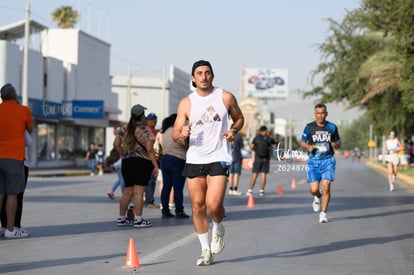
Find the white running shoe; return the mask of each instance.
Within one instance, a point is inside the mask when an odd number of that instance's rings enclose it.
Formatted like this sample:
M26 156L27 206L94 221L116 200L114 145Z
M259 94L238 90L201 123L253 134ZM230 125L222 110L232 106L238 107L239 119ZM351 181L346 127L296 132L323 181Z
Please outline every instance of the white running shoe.
M389 191L391 192L394 191L394 184L391 184L390 187Z
M326 223L328 222L328 218L325 212L321 212L319 216L319 223Z
M27 235L30 236L31 236L31 232L28 230L24 228L20 227L19 230L23 233L29 234Z
M319 212L320 210L320 198L319 198L316 196L314 196L314 199L312 205L314 213L315 212Z
M234 190L229 190L228 195L234 195Z
M233 194L232 195L238 196L242 195L242 192L241 192L237 190L233 190Z
M4 233L4 237L7 238L24 238L29 236L30 235L26 232L21 231L19 228L14 227L13 231L10 231L6 229Z
M203 249L202 252L201 256L197 259L196 264L198 266L205 266L212 265L214 262L211 252L209 249Z
M220 253L223 249L225 245L224 240L225 230L223 225L221 231L217 231L212 233L212 240L210 245L211 251L212 254L216 254Z
M252 190L248 190L246 193L246 196L248 196L252 194Z

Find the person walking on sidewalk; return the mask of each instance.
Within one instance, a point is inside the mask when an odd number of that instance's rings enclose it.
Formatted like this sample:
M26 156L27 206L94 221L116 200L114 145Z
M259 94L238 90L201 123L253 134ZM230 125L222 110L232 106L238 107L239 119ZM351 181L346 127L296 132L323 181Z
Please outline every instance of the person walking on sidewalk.
M237 195L239 196L243 194L238 190L239 180L242 170L242 161L243 159L241 150L242 150L244 146L242 137L240 133L236 133L234 140L232 143L232 159L233 157L232 163L230 168L230 172L228 181L229 187L229 195Z
M187 185L192 207L193 224L201 245L202 252L196 263L198 267L213 264L212 254L218 254L224 247L224 238L225 230L222 222L225 211L223 204L224 197L227 189L227 180L232 159L231 146L234 136L242 127L244 123L244 118L236 99L232 93L217 87L213 86L214 73L211 64L203 59L193 63L191 75L192 85L196 88L194 92L180 101L172 135L175 142L182 142L189 137L189 146L186 156L186 163L182 174L188 179ZM209 222L207 212L213 223L211 244L209 244ZM229 114L233 122L233 128L229 128Z
M276 140L272 136L270 132L267 127L263 125L259 129L259 133L255 136L250 145L250 149L255 152L251 179L249 184L249 188L246 195L252 194L258 175L260 174L260 188L259 195L263 197L265 193L264 191L267 181L267 175L269 172L270 165L271 147L272 144L276 144Z
M307 180L310 186L310 193L314 196L313 207L314 212L319 212L321 209L321 202L322 204L322 210L319 215L319 223L328 223L327 212L331 196L330 187L335 178L336 161L334 157L334 149L339 149L341 145L341 142L337 126L333 123L326 120L328 114L326 106L324 104L320 103L314 106L315 121L308 123L305 127L301 137L300 145L307 150L309 158L307 164ZM320 187L323 190L321 195Z
M398 152L403 148L399 140L396 136L394 131L390 131L388 138L385 142L384 145L384 149L385 155L384 159L387 164L388 174L388 180L389 190L390 192L394 191L394 185L396 181L397 176L400 162L400 159L398 155Z
M122 156L122 174L125 184L125 189L120 201L119 214L117 221L117 226L129 225L129 219L127 219L127 209L132 198L133 198L135 212L134 227L149 227L153 224L142 217L143 209L143 198L146 186L147 186L151 175L157 177L159 168L156 160L153 146L155 137L147 126L145 114L146 107L138 104L131 107L131 117L126 127L119 130L114 142L114 146Z
M95 148L95 144L96 143L92 142L90 144L87 152L85 158L88 162L88 167L90 171L90 176L92 176L95 174L96 168L96 161L97 149Z
M122 174L122 159L120 158L115 163L114 162L112 166L115 171L117 175L117 179L116 180L113 184L111 188L107 193L108 197L111 199L115 199L115 192L118 187L121 189L121 193L123 194L125 189L125 185L124 180Z
M106 165L112 167L114 171L115 171L117 175L117 179L116 180L113 184L111 188L107 193L107 194L110 199L114 199L115 197L115 192L118 187L120 187L121 191L121 193L124 193L125 186L124 181L122 174L122 161L121 156L118 151L114 146L114 141L113 143L113 147L110 151L109 155L106 159ZM115 136L114 140L115 142L115 139L118 134L118 128L114 128L113 132Z
M21 230L15 226L18 201L17 195L25 191L25 173L24 162L26 154L25 149L25 131L32 133L32 115L30 109L26 106L18 104L17 99L17 93L12 84L5 84L0 91L2 102L0 105L0 213L2 210L3 200L7 194L7 199L5 207L7 219L7 224L4 233L4 237L9 238L19 238L26 237L30 234Z
M105 151L102 144L99 144L96 153L97 165L98 171L98 175L101 176L102 176L104 172L105 156Z

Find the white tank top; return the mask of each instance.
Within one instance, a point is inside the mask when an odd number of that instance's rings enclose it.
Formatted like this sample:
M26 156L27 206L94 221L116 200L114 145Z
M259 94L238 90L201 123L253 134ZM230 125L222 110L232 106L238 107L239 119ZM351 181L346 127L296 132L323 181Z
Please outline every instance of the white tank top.
M400 149L398 145L398 139L396 138L392 139L390 139L386 140L386 147L387 147L386 149L388 154L398 153L394 150L398 150Z
M228 112L223 102L222 95L222 89L215 87L210 95L204 97L200 96L195 92L189 95L191 106L190 116L189 120L191 124L191 131L189 143L189 148L186 157L186 162L193 164L205 164L215 162L224 162L230 166L232 160L231 147L230 143L223 136L224 132L229 130Z

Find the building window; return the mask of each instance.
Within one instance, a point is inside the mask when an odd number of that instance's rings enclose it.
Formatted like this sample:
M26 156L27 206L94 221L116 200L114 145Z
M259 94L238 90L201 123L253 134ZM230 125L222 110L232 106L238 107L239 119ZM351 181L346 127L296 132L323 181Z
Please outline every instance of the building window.
M38 161L54 160L56 160L55 157L55 128L55 124L42 123L38 125L37 150Z
M73 159L77 156L74 155L78 152L76 150L75 152L76 136L76 128L72 126L63 125L59 125L59 132L58 153L59 151L58 159L61 160L66 160ZM80 151L79 154L83 155Z

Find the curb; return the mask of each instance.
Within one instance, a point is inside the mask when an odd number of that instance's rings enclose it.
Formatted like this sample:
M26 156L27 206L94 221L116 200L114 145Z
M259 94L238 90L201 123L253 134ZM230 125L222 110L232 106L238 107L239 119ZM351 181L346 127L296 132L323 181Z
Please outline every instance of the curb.
M59 177L76 176L80 176L89 175L90 172L88 171L59 171L54 172L46 171L42 171L36 172L38 171L32 171L34 172L29 172L29 177Z
M387 174L388 171L386 167L385 167L381 164L375 163L371 161L368 161L366 162L367 166L368 166L374 169L379 170ZM411 177L401 173L398 173L397 178L398 179L402 180L407 183L413 185L414 185L414 178Z

